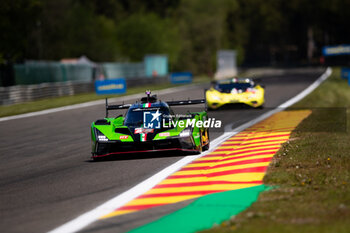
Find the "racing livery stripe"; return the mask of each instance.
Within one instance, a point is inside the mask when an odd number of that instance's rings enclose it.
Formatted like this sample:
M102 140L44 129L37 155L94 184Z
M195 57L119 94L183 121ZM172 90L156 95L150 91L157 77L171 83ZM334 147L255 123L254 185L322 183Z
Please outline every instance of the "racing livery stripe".
M213 151L202 157L195 160L188 164L159 183L151 189L125 205L106 215L101 217L101 219L107 218L164 205L196 198L213 194L223 193L228 191L237 190L261 186L263 183L263 178L270 162L276 152L280 149L282 144L289 140L291 131L295 129L299 123L309 115L312 111L304 110L297 111L286 111L277 113L263 121L243 131L228 139Z
M143 142L147 140L147 134L145 133L141 133L140 136L141 141Z

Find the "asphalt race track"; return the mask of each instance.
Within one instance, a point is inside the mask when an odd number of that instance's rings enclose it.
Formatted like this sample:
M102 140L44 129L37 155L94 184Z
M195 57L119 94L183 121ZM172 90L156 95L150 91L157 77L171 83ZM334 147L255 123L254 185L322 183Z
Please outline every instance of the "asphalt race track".
M92 121L104 117L105 111L104 104L94 106L64 111L38 116L0 122L0 154L1 158L0 171L0 214L1 218L0 227L0 232L46 232L59 226L90 210L132 187L173 163L181 159L184 155L177 153L159 153L131 155L125 155L108 161L94 162L90 161L90 125ZM251 109L229 108L219 111L209 112L210 117L214 117L222 121L224 125L230 125L234 128L283 103L303 90L321 75L321 69L307 72L289 72L285 74L270 76L262 76L263 82L266 86L266 103L264 109ZM81 232L124 232L158 218L189 203L188 202L153 209L96 222L86 228ZM203 97L203 90L207 85L199 85L190 90L159 96L161 100L172 100ZM210 133L211 140L219 136L223 131ZM135 99L127 102L133 103Z

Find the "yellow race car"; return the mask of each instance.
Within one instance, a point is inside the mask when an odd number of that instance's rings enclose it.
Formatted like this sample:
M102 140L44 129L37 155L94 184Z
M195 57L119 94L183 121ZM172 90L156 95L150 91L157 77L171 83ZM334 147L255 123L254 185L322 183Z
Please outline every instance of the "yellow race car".
M213 82L210 89L205 91L206 100L208 109L212 110L217 109L223 105L232 104L244 104L255 108L260 107L262 108L264 103L264 94L265 90L263 85L257 84L252 79L248 78L234 78L226 80L218 81Z

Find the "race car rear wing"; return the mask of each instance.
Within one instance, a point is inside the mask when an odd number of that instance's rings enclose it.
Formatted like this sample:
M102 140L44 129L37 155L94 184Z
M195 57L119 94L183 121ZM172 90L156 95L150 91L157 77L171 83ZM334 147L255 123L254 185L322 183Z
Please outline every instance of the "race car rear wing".
M132 104L128 104L114 105L108 105L108 100L106 97L105 101L106 105L106 119L108 116L108 112L109 110L113 110L128 109L131 105Z
M195 100L188 100L172 101L167 101L166 103L170 106L188 105L201 104L206 103L205 99L199 99Z
M170 106L190 105L201 104L206 104L206 100L204 99L197 99L195 100L189 100L171 101L166 101L166 103ZM131 104L111 105L108 105L108 100L106 97L105 101L106 105L106 117L107 119L109 110L115 110L128 109L133 105Z

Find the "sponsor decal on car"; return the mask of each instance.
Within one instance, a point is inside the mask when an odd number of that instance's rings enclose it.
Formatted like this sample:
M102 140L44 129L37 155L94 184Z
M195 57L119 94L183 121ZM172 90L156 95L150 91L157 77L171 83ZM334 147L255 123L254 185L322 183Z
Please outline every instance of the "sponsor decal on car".
M156 110L158 111L145 111L143 117L144 126L145 128L149 128L154 129L154 128L158 129L161 128L161 122L160 118L162 114L162 113L159 112L159 109Z
M147 140L147 134L145 133L143 133L139 136L141 136L141 141L143 142Z
M128 139L129 136L127 135L122 135L118 138L121 139Z
M134 134L138 134L142 133L142 128L135 128L134 133Z
M182 120L178 121L173 121L165 122L164 118L163 121L163 128L168 128L175 127L173 128L179 127L184 128L189 128L189 127L193 128L195 127L200 128L204 127L205 128L221 128L222 124L221 120L217 120L214 118L209 118L203 121L201 120L192 119L189 119L185 121Z
M163 132L165 133L160 133L159 136L161 137L165 137L170 136L170 133L168 132Z
M135 128L134 133L135 134L149 133L153 133L154 131L154 129L142 128Z

